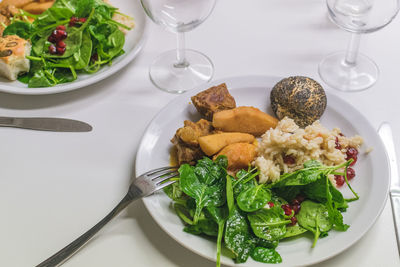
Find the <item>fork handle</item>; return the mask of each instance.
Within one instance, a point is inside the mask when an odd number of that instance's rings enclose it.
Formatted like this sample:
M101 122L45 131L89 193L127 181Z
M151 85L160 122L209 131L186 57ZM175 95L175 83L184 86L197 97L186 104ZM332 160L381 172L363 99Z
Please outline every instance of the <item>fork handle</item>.
M35 267L52 267L61 265L82 247L102 228L111 220L116 216L126 207L132 202L137 199L140 198L139 194L132 194L132 192L129 192L112 211L99 222L94 226L82 235L65 247Z

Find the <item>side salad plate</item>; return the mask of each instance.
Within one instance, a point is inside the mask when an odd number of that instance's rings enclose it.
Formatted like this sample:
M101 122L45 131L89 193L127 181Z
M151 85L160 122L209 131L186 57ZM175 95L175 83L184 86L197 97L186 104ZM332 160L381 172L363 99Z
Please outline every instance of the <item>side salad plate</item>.
M365 141L359 152L357 164L354 168L357 174L357 178L350 181L351 186L359 195L359 200L351 203L343 216L344 223L351 226L344 232L334 230L330 231L328 236L321 238L316 246L312 249L313 239L312 234L281 240L276 250L282 256L282 262L278 266L301 266L319 263L337 255L356 243L373 225L382 211L386 202L388 193L390 180L386 153L382 143L376 131L364 116L352 106L340 98L327 92L327 106L325 112L320 120L323 125L330 129L338 127L348 136L361 135ZM184 120L198 121L200 117L193 104L189 103L191 97L208 88L225 82L230 93L236 100L237 106L253 106L268 113L273 114L270 104L270 93L273 86L282 79L278 77L260 76L245 76L229 78L213 82L179 96L162 109L149 125L144 134L137 153L136 164L136 176L152 169L170 164L171 140L178 128L182 126ZM142 200L151 215L161 228L184 247L206 258L215 261L217 243L212 239L190 234L183 231L183 223L176 214L171 204L171 199L163 192L159 192ZM239 266L223 252L221 258L221 263L230 266ZM347 185L338 188L345 198L351 198L353 194ZM263 263L249 259L240 266L267 266Z
M71 4L67 1L56 1L53 7L61 9L71 10L72 18L52 19L58 11L53 9L53 13L45 12L40 15L33 15L20 9L20 13L27 16L17 16L17 20L12 17L14 25L12 30L6 28L3 37L18 35L24 39L30 39L28 35L34 39L30 41L32 45L31 54L27 57L30 61L30 70L28 74L21 75L18 80L10 81L0 76L0 91L14 94L37 95L52 94L75 90L98 82L119 71L135 58L141 50L145 42L146 26L146 17L139 1L131 1L113 0L107 1L114 9L120 23L104 11L101 7L96 9L96 5L103 4L103 2L93 1L95 7L80 16L79 7L84 10L89 9L81 6L92 1L82 1L71 0ZM31 83L30 77L36 78L35 82ZM77 36L82 32L81 42ZM35 70L43 68L43 73ZM29 35L29 28L33 34ZM29 26L28 20L33 23ZM65 33L63 37L59 32ZM71 66L70 70L65 66ZM76 14L72 12L76 9ZM62 73L66 73L65 78ZM41 83L41 74L43 78Z

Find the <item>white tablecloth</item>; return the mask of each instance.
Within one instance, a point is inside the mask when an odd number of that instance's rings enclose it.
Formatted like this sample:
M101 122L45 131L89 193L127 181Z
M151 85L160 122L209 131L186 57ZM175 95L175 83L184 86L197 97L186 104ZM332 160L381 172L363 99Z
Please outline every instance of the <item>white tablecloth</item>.
M88 122L94 126L94 131L87 134L59 134L0 128L1 151L0 160L0 266L9 267L34 266L63 247L96 223L116 205L124 194L134 169L134 161L139 142L146 126L158 111L176 96L157 90L148 79L148 66L160 52L175 48L175 36L150 23L148 41L139 57L119 73L97 84L73 92L44 96L24 96L0 94L0 114L14 116L49 116L74 118ZM318 62L326 55L335 51L345 49L350 35L331 23L327 16L325 0L219 0L213 13L206 22L187 35L187 47L201 51L210 57L215 65L215 79L243 75L273 75L277 76L304 75L320 80L317 71ZM159 228L145 209L141 201L137 201L112 222L83 249L63 266L94 266L98 267L121 266L189 266L193 267L214 266L213 262L207 260L182 247ZM400 54L400 19L380 31L362 38L361 51L375 60L381 71L380 79L373 88L364 92L348 94L326 89L338 95L353 105L365 115L376 128L384 121L389 121L393 127L397 151L400 152L399 90L398 85ZM348 250L317 266L400 266L389 200L382 214L370 231L357 243Z

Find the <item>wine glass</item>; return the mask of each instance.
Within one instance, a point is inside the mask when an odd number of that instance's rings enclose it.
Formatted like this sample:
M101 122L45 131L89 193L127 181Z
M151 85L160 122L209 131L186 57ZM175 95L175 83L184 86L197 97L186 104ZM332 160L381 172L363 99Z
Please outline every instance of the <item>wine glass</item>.
M210 81L214 72L214 67L210 59L205 55L197 51L185 48L185 32L189 31L200 25L211 13L217 0L141 0L141 3L147 15L156 23L177 34L177 49L165 52L156 58L150 67L149 75L151 80L156 87L165 91L173 93L181 93L194 88L203 83Z
M335 89L348 92L360 91L369 88L378 80L379 70L373 60L362 54L358 53L361 34L374 32L388 25L395 17L399 10L400 4L400 0L326 0L330 18L337 25L347 31L351 32L351 38L346 51L333 53L325 57L319 64L319 73L323 81Z

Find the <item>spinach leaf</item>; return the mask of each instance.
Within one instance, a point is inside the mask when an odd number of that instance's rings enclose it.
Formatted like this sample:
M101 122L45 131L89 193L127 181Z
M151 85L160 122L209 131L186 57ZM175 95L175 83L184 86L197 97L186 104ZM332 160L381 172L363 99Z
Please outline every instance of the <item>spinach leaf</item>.
M341 231L346 231L349 227L349 225L343 223L343 217L340 211L334 206L333 197L329 186L330 182L327 175L325 177L327 202L326 203L326 207L327 207L330 220L334 226L335 229Z
M181 189L179 183L179 179L178 181L168 186L163 189L167 196L173 200L175 201L178 200L182 199L182 198L184 195Z
M68 68L72 67L77 70L79 70L83 69L88 65L91 58L92 52L92 41L90 37L90 34L86 31L84 31L82 35L82 43L78 50L71 56L67 58L62 58L56 61L57 66L60 67Z
M314 182L322 178L322 176L329 174L329 173L346 165L346 163L340 165L334 166L324 166L319 162L315 160L311 160L304 163L304 168L291 173L287 173L282 175L278 181L267 186L270 188L275 188L289 186L295 186L306 185Z
M286 228L286 232L284 238L292 237L300 235L308 231L304 228L298 225L293 225L295 226L289 226Z
M189 225L184 227L185 232L197 235L204 234L210 236L217 236L219 228L216 222L210 219L206 219L203 214L201 215L196 225Z
M53 86L53 84L46 76L44 71L42 70L38 70L40 71L35 72L32 78L29 80L28 87L31 88L48 87Z
M281 263L282 261L282 259L279 253L273 249L269 248L260 247L256 247L251 253L251 255L252 259L259 262L268 263Z
M24 39L30 39L30 37L34 31L34 26L30 23L22 21L15 21L15 22L11 24L7 27L5 29L3 32L3 36L12 35L16 35Z
M193 167L187 164L183 164L179 169L180 177L180 186L183 192L196 200L196 211L193 220L195 225L203 208L209 205L220 206L225 203L225 195L224 191L225 187L225 179L221 179L221 181L217 181L212 186L202 182L196 174Z
M193 220L192 222L190 211L186 205L178 203L174 203L174 207L175 211L180 219L185 223L189 225L193 225Z
M68 36L65 40L65 43L67 48L64 54L62 55L53 55L49 53L48 48L48 44L46 47L47 37L46 35L37 41L33 48L35 52L35 54L39 55L43 55L44 58L53 58L58 59L63 58L67 58L73 55L74 54L81 48L82 44L82 39L83 33L81 29L79 28L74 28L72 27L68 29Z
M285 187L282 187L274 188L274 193L282 198L283 198L289 202L296 198L303 189L303 186L289 186Z
M213 162L210 158L204 158L198 161L194 169L195 172L200 181L208 185L211 185L220 180L225 179L226 173L225 167L220 166L217 162Z
M254 173L255 169L247 171L241 170L236 173L236 178L238 179L231 181L234 183L232 184L234 197L236 200L237 198L241 192L248 190L248 189L256 186L256 184L254 181L254 177L258 175L258 171Z
M326 177L323 178L325 179L321 179L313 183L309 184L305 186L303 192L307 197L311 199L322 203L326 203L327 199L326 188ZM337 203L342 203L345 201L342 194L335 188L329 180L328 184L330 193L332 194L332 200Z
M283 211L280 207L275 207L268 209L262 209L252 213L249 213L247 216L250 222L251 227L254 233L257 237L267 239L265 240L271 241L278 240L283 238L286 232L286 225L292 222L290 220L286 220L284 216Z
M218 225L217 247L217 255L216 266L219 267L221 266L220 260L222 244L222 240L224 229L225 223L227 219L229 211L226 205L220 208L213 206L208 206L205 213L210 215L207 217L211 217Z
M304 168L308 168L321 167L324 165L320 164L322 163L316 160L310 160L308 161L303 164Z
M229 214L230 214L233 212L234 206L234 200L235 202L234 195L232 185L232 180L233 178L231 176L227 175L226 178L226 197Z
M274 249L278 246L279 242L278 240L271 241L265 240L265 239L254 236L253 237L253 244L254 242L255 246L269 248Z
M236 263L241 263L245 262L248 258L252 249L253 249L254 245L251 239L251 231L246 218L238 209L235 205L227 220L225 234L224 238L226 247L234 253Z
M240 193L238 197L237 198L237 204L240 209L247 212L252 212L264 207L267 203L267 202L271 200L271 194L269 190L268 189L264 189L264 184L263 186L262 184L255 187L248 188L248 189Z
M318 239L321 231L326 232L330 230L333 227L328 210L325 205L308 200L301 203L301 208L297 216L298 222L302 227L314 233L314 242L312 246L313 247L315 246Z

